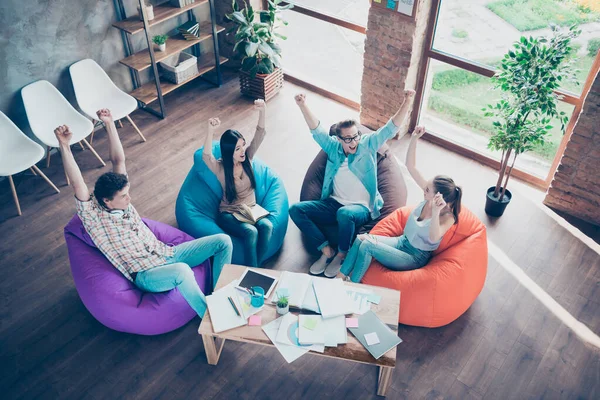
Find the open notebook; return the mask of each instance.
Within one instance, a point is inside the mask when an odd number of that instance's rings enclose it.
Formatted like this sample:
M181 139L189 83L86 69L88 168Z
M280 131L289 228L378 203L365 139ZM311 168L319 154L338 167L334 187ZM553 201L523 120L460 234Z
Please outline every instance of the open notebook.
M242 204L238 211L234 212L233 215L237 220L241 222L245 222L253 225L259 220L270 214L269 211L265 210L264 208L257 204L252 207Z
M313 280L327 280L329 279L313 277L304 273L296 273L285 271L280 275L278 286L270 300L274 303L277 302L280 289L287 289L288 295L288 300L291 307L308 310L313 312L320 313L320 309L318 304L312 284Z

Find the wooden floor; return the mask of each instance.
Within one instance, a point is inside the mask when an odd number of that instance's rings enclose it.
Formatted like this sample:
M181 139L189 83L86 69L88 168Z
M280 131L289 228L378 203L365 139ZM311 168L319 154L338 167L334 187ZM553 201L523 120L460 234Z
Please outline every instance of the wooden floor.
M17 218L7 181L0 182L0 264L3 278L0 282L0 397L4 399L32 398L141 399L376 399L377 370L373 367L307 355L288 365L274 348L227 342L218 366L207 365L201 338L197 335L198 318L175 332L152 338L113 332L95 321L80 302L72 280L62 228L75 211L71 189L65 185L60 156L54 156L48 175L62 190L57 195L39 178L27 173L16 178L24 216ZM447 398L462 399L589 399L600 398L600 350L586 344L490 255L488 277L483 292L467 313L449 326L433 329L399 326L399 333L404 341L398 348L397 364L387 398L393 399ZM433 145L421 143L417 162L425 174L447 173L464 185L465 204L487 224L489 239L567 311L597 334L600 330L600 257L596 246L586 244L540 206L544 194L514 182L514 198L503 218L492 222L483 212L485 189L495 181L493 171ZM192 153L202 145L208 117L219 116L225 129L231 127L251 135L256 119L251 100L239 97L237 81L230 79L221 89L213 88L199 80L167 96L168 119L160 120L140 110L132 116L149 141L143 144L127 122L120 131L126 151L133 201L141 214L176 226L174 204L179 188L192 164ZM290 84L268 104L267 137L257 154L283 176L291 202L297 201L304 172L317 150L291 97L300 89ZM283 249L266 267L283 270L305 271L313 256L302 247L299 231L291 222ZM357 113L311 93L308 100L326 124ZM89 185L110 167L100 168L91 153L75 147L75 156ZM99 131L94 142L100 155L108 159L106 134ZM403 160L407 142L404 138L391 144L394 152ZM413 184L409 185L409 202L416 203L422 195Z

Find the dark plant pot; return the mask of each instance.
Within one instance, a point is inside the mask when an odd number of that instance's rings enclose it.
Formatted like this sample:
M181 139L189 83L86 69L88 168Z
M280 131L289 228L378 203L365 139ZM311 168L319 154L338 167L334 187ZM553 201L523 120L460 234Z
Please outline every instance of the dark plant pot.
M491 186L487 191L485 211L487 215L494 217L498 217L502 216L507 206L512 198L512 193L508 190L506 190L503 202L493 197L495 186Z

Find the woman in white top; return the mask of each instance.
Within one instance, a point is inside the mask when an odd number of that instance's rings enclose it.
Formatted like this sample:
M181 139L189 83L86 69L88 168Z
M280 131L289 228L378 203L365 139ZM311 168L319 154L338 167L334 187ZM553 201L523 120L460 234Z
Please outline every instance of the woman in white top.
M268 216L261 219L254 224L239 221L233 214L240 211L243 206L252 207L256 205L255 189L256 184L251 161L262 142L265 135L265 118L266 106L264 100L255 100L255 109L259 111L259 118L255 134L249 146L242 134L235 130L226 130L220 138L221 159L217 160L212 153L212 143L215 130L220 127L220 121L217 117L208 120L208 133L204 146L202 158L210 170L215 174L222 186L223 194L219 207L219 215L216 221L224 231L231 235L239 237L243 240L245 260L251 267L259 267L273 233L273 226Z
M389 269L400 271L413 270L425 266L431 257L433 251L438 248L444 235L453 224L457 223L461 205L462 190L450 177L439 175L430 180L425 180L416 167L416 145L418 140L425 132L424 127L417 127L413 133L407 153L406 165L411 175L416 182L424 191L424 200L411 212L404 230L404 234L398 237L387 237L367 234L358 236L346 258L338 276L346 279L350 274L352 282L360 282L370 265L373 257Z

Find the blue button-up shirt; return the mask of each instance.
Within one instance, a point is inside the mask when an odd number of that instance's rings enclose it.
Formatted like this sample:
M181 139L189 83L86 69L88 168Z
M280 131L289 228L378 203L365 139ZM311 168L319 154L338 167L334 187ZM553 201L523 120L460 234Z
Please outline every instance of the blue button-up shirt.
M348 155L348 166L351 172L355 174L363 184L369 194L369 208L373 219L378 218L384 202L378 190L377 183L377 151L388 140L394 137L399 129L391 119L383 127L373 133L362 135L359 145L355 154ZM343 163L346 157L342 145L339 141L336 136L330 136L320 122L316 129L311 130L312 136L328 156L321 197L321 201L327 198L332 194L334 177Z

